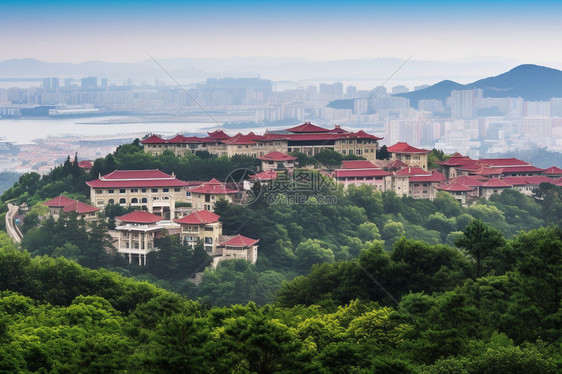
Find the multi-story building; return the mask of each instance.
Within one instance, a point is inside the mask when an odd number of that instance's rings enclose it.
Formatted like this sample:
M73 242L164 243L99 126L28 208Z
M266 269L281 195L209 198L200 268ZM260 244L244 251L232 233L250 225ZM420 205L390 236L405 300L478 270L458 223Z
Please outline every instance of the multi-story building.
M399 142L387 148L387 150L390 154L390 161L399 160L412 167L419 167L427 172L428 166L427 156L430 151L428 150L416 148L404 142Z
M253 157L261 157L271 152L300 152L313 156L325 149L334 150L344 155L351 154L361 156L368 160L375 160L379 137L368 134L361 130L356 132L345 130L338 126L333 129L322 128L307 122L298 126L283 131L267 132L263 135L257 135L252 132L246 135L239 133L231 137L221 130L208 133L209 137L187 137L178 135L170 139L163 139L154 135L140 142L145 146L145 151L153 155L159 155L168 150L172 151L177 157L203 150L221 156L247 155Z
M110 204L117 204L123 206L129 206L147 210L165 219L173 219L175 214L175 202L187 202L185 189L187 183L176 178L174 174L170 175L156 169L157 170L117 170L86 183L90 188L90 200L98 207L102 208Z
M63 195L57 197L47 201L42 204L45 205L49 208L49 215L53 217L54 219L58 219L62 211L63 213L75 212L78 218L87 221L92 221L97 219L97 212L101 209L82 202L69 198Z
M215 267L221 260L236 259L243 259L253 264L256 264L258 253L258 245L259 239L253 239L240 235L233 236L223 236L217 250L220 255L214 258L213 267Z
M138 265L146 265L146 258L148 253L152 251L158 251L159 249L155 247L154 240L160 236L164 227L155 224L163 218L145 211L135 211L122 216L116 217L117 222L116 231L118 232L117 245L116 245L118 253L125 255L128 259L129 263L138 263Z
M188 215L174 221L176 223L180 224L180 238L183 244L188 245L194 248L197 243L202 242L207 253L214 256L218 255L217 248L222 232L222 224L219 220L220 216L207 210L201 210L199 211L195 211Z
M271 152L263 156L257 158L262 161L262 171L273 170L290 170L294 169L294 162L297 158L284 153L278 152Z
M193 209L200 210L214 211L215 203L220 200L223 199L231 203L234 195L239 191L236 189L230 188L225 184L213 178L211 181L204 183L199 186L189 189L187 192L189 200Z
M384 170L369 161L361 161L343 161L341 168L335 170L332 175L335 180L346 188L351 184L358 186L364 184L370 185L383 192L390 188L392 173Z

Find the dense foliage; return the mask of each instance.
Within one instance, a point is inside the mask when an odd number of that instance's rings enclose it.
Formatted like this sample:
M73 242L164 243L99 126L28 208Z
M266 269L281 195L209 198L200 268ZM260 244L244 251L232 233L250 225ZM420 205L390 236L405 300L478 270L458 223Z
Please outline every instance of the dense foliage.
M143 282L133 281L105 270L89 270L63 258L34 257L16 250L3 233L0 237L0 372L141 372L354 373L556 373L562 369L560 326L562 315L558 293L561 276L562 229L544 228L519 235L507 244L514 253L515 262L504 275L490 275L473 280L460 281L453 290L441 292L402 292L403 296L386 306L385 296L377 296L378 291L370 291L342 304L331 302L323 305L267 305L261 308L254 305L209 308ZM426 277L412 268L429 264L445 251L447 259L440 266L452 272L461 271L470 263L444 248L433 248L424 243L401 240L385 263L411 267L412 280L420 278L423 287L440 287L437 272ZM377 270L384 252L375 244L372 249L362 252L359 261L367 266L361 286L350 291L351 296L362 288L375 289L380 288L367 273ZM403 252L419 253L424 245L432 253L420 260ZM537 299L537 289L544 290Z
M245 157L217 158L205 153L178 158L168 151L156 158L145 154L137 141L96 162L90 174L83 172L71 158L47 175L25 174L2 195L2 201L26 202L31 208L22 225L24 251L17 250L5 234L0 232L0 372L126 372L377 373L553 373L562 370L561 339L562 319L562 188L543 183L533 199L510 189L464 208L450 195L441 191L433 201L399 197L393 192L381 193L368 186L342 188L320 173L310 171L276 185L255 185L255 199L248 205L234 205L221 200L215 205L226 234L239 234L260 239L258 263L254 266L242 260L221 262L215 270L205 269L199 287L186 280L212 262L201 246L183 247L176 235L165 236L158 241L159 252L150 253L146 268L128 264L113 252L105 230L128 208L108 206L102 214L108 221L88 224L72 214L40 220L46 213L40 202L64 192L74 198L87 200L85 181L117 169L159 169L185 180L223 179L237 168L255 169L257 160ZM313 160L297 154L298 162L329 165L342 162L328 151ZM446 157L434 150L434 161ZM2 221L7 208L3 203L0 209Z

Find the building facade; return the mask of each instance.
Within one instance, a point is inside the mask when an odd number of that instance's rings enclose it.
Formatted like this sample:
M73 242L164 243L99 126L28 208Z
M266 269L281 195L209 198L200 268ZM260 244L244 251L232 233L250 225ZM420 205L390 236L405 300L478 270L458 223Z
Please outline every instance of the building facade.
M117 170L92 181L86 182L90 189L90 198L96 207L102 208L110 204L133 207L146 210L165 219L173 219L175 215L175 202L187 202L185 188L188 184L175 178L175 174L169 175L156 169L157 170Z
M116 217L117 223L116 230L118 234L116 247L118 252L126 257L130 263L136 263L143 266L147 264L147 254L158 249L155 245L154 240L159 237L164 227L155 224L163 219L162 217L143 211L135 211L122 216Z
M368 160L375 160L379 137L368 134L363 131L354 132L345 130L338 126L333 129L323 128L305 121L305 123L287 130L267 132L263 135L257 135L252 132L245 134L239 133L233 136L229 136L221 130L209 132L207 137L186 137L182 135L178 135L170 139L166 139L153 135L140 142L145 146L145 151L153 155L159 155L168 150L172 151L176 156L182 156L188 153L195 153L199 151L207 151L212 154L231 157L235 155L244 155L252 157L262 157L271 152L279 152L283 153L300 152L313 156L325 149L333 150L345 155L352 154L361 156Z

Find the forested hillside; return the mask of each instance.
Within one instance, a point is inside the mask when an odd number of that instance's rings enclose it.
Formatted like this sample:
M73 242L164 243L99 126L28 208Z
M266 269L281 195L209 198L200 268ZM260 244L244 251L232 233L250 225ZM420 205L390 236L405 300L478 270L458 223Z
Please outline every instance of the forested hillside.
M562 231L558 228L544 228L519 235L505 244L514 261L506 268L496 262L498 250L486 257L486 276L474 278L474 262L451 250L402 239L389 255L377 244L362 252L358 260L315 267L310 275L283 287L278 303L259 307L254 304L211 308L143 282L134 281L104 270L88 270L64 258L34 257L16 250L4 234L0 235L0 372L171 372L204 373L213 372L286 373L556 373L562 369L562 357L560 353L562 312L560 305ZM430 291L455 284L450 291ZM389 273L389 268L402 269L400 274ZM315 288L319 295L310 295ZM429 253L418 258L426 249ZM316 299L321 305L312 304Z
M188 181L224 177L235 168L256 168L255 160L244 157L218 158L203 154L179 159L168 153L155 157L145 155L137 144L130 144L95 162L92 172L84 173L71 158L47 175L26 174L2 195L2 202L27 203L31 208L23 223L24 238L20 249L0 232L0 372L120 372L385 373L553 373L562 371L561 343L562 315L562 188L543 183L532 198L510 189L464 208L449 194L441 191L434 201L397 196L394 192L381 193L368 186L342 188L320 173L307 171L306 177L318 182L312 189L305 181L286 181L281 192L264 185L254 187L255 198L248 206L219 201L215 206L226 234L239 234L260 239L258 262L254 266L243 260L221 262L215 270L205 269L199 287L186 280L211 261L204 250L180 245L177 236L165 236L156 243L161 250L150 254L147 267L132 265L105 248L109 246L106 231L114 216L124 214L128 209L109 205L98 223L86 223L72 214L39 220L45 209L41 202L62 193L87 202L86 181L116 169L158 168Z

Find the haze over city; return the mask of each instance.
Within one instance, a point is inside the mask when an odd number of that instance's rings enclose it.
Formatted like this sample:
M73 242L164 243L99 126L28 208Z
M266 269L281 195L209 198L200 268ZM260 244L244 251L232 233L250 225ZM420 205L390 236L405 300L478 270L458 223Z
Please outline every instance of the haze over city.
M157 4L148 1L50 2L24 1L15 3L3 2L0 6L0 60L34 58L48 62L69 62L76 63L94 60L112 62L136 62L148 59L147 52L158 59L181 58L206 58L259 57L273 59L326 61L391 57L404 60L413 55L413 60L458 63L479 63L479 76L496 75L506 68L527 62L562 69L561 42L556 32L562 3L552 1L464 1L460 2L424 1L371 2L367 1L337 2L286 2L229 1L197 2L164 1ZM405 65L404 74L413 73L410 66ZM444 76L440 79L457 79L453 76Z

